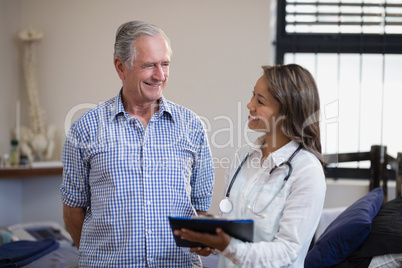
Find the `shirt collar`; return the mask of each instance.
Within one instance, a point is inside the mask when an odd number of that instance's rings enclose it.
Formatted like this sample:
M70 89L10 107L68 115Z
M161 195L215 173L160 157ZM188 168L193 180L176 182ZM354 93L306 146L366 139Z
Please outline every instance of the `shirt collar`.
M124 107L122 101L121 95L122 93L122 88L119 92L119 93L114 99L111 112L112 115L111 120L113 120L117 115L121 113L124 114Z
M278 166L284 162L286 162L296 150L298 148L299 144L299 143L293 140L291 140L291 141L269 155L268 158L277 166ZM251 155L252 153L259 152L261 155L261 147L263 144L265 140L266 135L264 134L260 136L249 146L248 154Z
M161 117L165 112L170 115L170 116L174 121L174 117L172 115L172 111L171 106L168 102L164 97L163 94L159 100L160 107L159 105L159 107L158 116Z
M111 120L113 120L117 115L122 114L124 115L125 112L124 107L122 101L122 88L114 99L113 104L111 108ZM162 116L164 112L171 115L170 117L174 120L172 114L171 108L169 103L168 102L164 97L163 95L159 100L160 106L158 112L158 119Z

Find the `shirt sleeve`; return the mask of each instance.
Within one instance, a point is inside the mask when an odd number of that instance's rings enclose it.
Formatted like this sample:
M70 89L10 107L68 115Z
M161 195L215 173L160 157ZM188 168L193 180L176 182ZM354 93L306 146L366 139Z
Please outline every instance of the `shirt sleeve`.
M70 129L65 142L62 153L63 175L63 179L60 188L62 202L67 205L73 207L88 207L90 202L89 186L88 182L89 174L89 163L83 159L83 153L85 147L86 147L81 135L81 130L80 132L78 126L75 122Z
M214 181L214 171L212 159L212 155L210 149L208 141L207 134L200 121L199 122L199 130L200 136L197 153L191 179L192 184L191 201L195 209L199 211L208 211L211 205Z
M301 252L306 243L310 243L319 221L324 203L325 193L325 178L321 167L308 165L309 166L299 167L298 174L298 178L292 181L291 192L287 199L283 212L283 216L279 222L280 228L273 241L264 241L253 243L248 243L232 238L225 250L221 252L221 255L229 259L234 263L242 267L283 267L291 265L297 259L300 254L306 254L306 252Z

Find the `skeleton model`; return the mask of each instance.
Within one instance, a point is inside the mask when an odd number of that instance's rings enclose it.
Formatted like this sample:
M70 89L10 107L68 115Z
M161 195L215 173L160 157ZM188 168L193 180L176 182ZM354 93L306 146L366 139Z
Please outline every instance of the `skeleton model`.
M23 41L24 47L23 66L24 76L29 104L29 111L30 127L25 126L21 126L20 131L20 146L21 154L27 156L30 162L37 161L47 161L52 159L55 143L54 141L56 129L54 125L45 125L45 114L39 103L37 80L37 66L35 50L35 45L43 38L43 34L40 30L27 29L20 32L19 37Z

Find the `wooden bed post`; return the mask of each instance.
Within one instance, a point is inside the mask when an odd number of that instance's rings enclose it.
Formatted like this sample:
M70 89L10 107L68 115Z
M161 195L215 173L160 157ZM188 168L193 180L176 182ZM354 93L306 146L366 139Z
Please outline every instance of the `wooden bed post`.
M383 182L382 186L384 194L384 201L387 201L387 183L388 179L387 166L388 162L387 151L387 146L371 145L370 158L371 165L370 170L370 184L369 189L371 190L380 186L381 179Z
M402 195L402 153L398 153L397 156L397 160L396 185L396 197L398 197Z

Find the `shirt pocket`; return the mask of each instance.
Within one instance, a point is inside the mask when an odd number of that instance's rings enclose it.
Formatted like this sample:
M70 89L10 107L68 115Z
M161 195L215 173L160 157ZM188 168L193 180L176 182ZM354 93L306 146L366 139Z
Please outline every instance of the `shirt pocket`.
M126 144L120 144L116 145L110 144L112 145L102 145L92 150L89 163L91 172L92 183L112 183L117 185L121 179L136 176L140 176L141 172L141 151Z

